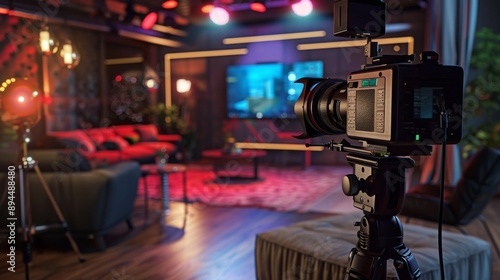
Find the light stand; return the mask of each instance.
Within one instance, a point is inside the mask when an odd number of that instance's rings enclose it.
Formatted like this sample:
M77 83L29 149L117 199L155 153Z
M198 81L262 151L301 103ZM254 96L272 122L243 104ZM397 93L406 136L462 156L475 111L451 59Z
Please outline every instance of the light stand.
M29 137L30 128L40 120L41 116L41 96L28 79L24 78L11 78L4 81L0 86L0 116L2 122L11 124L17 133L18 154L16 162L19 172L19 188L20 202L21 226L19 230L22 235L23 255L23 261L25 265L25 277L29 280L29 264L32 258L32 236L39 231L44 231L55 228L61 228L65 229L65 234L78 257L80 262L85 261L70 233L67 222L64 218L60 209L41 173L36 161L28 155L27 143L31 141ZM48 225L36 226L32 225L31 216L29 187L28 180L28 173L32 170L34 170L59 219L59 223L54 225ZM15 180L12 176L9 180Z
M349 255L348 266L345 280L356 279L386 279L387 269L387 260L392 259L399 278L403 280L418 279L421 275L417 262L410 250L403 242L403 229L402 224L396 215L400 212L404 200L405 184L405 169L413 167L414 163L412 159L406 157L388 156L378 156L371 150L363 148L353 147L344 142L340 144L332 142L324 145L332 150L345 151L350 152L347 156L348 163L353 166L354 174L347 175L343 178L342 187L345 194L353 197L353 206L364 211L365 215L354 225L360 227L358 234L358 241L356 247L352 249Z
M18 144L19 150L17 163L19 174L20 211L21 213L21 229L23 244L23 261L25 265L25 278L29 280L29 264L32 259L32 236L38 232L56 228L64 228L66 237L70 243L72 248L77 255L79 262L86 262L80 251L69 230L68 225L50 189L45 181L39 168L36 162L32 157L28 156L28 151L27 144L29 141L29 129L27 124L21 124L17 126L18 139ZM52 225L45 225L33 226L31 219L31 215L29 191L29 184L27 176L31 170L34 170L59 219L59 223Z

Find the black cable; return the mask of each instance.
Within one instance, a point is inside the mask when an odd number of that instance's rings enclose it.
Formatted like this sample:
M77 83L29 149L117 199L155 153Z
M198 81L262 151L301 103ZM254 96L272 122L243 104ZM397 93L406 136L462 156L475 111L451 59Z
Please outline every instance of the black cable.
M446 150L446 129L445 127L444 132L441 157L441 167L440 197L439 213L438 228L438 244L439 258L441 277L442 280L445 280L444 265L443 257L442 238L443 213L444 203L445 176L445 172Z
M444 100L442 96L437 98L438 108L439 106L441 110L440 121L440 125L443 131L441 159L440 172L441 176L440 181L440 202L439 207L438 230L438 246L439 260L441 280L445 280L445 276L443 256L442 239L443 213L444 203L444 199L446 163L446 145L447 139L448 117L444 104Z

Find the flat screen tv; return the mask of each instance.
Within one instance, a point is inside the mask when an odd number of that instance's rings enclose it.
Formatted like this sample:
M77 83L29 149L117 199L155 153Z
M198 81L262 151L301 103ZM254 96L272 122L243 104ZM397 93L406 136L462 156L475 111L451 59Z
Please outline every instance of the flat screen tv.
M302 84L296 84L295 81L302 77L323 77L323 65L322 61L307 61L288 64L280 63L273 63L234 65L228 67L226 79L227 85L227 117L232 118L253 118L262 119L285 118L295 118L293 107L302 90Z

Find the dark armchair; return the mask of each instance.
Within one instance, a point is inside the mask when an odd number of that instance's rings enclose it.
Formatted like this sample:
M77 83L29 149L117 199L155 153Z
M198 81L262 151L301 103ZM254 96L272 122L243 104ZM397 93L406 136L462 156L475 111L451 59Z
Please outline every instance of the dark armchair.
M140 165L134 161L124 161L113 165L91 168L87 159L74 151L66 150L39 150L28 153L37 161L43 177L51 191L73 235L84 235L93 239L100 250L105 250L103 234L120 223L125 222L132 228L131 216L137 192L138 183L140 176ZM59 220L53 207L36 173L33 169L28 175L32 221L34 226L59 224ZM0 218L6 219L7 207L5 196L6 187L2 185L0 197ZM5 153L0 160L0 166L7 171L7 165L11 165L13 156L9 158ZM0 175L0 182L5 183L5 172ZM20 215L20 210L15 213Z
M449 225L456 226L462 233L468 234L461 226L467 225L477 218L483 225L500 257L500 250L498 245L495 240L487 223L481 214L491 199L495 195L500 184L500 151L492 148L484 147L475 154L468 162L457 185L453 186L446 186L444 192L443 223ZM401 214L410 217L437 222L439 210L439 195L440 189L439 185L425 184L412 187L407 191Z

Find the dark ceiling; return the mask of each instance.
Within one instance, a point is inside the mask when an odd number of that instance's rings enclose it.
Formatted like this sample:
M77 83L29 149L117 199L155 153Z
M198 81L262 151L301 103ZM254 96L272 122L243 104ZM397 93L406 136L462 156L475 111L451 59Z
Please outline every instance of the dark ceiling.
M163 16L169 18L174 18L177 25L185 25L200 24L207 21L208 15L204 14L200 11L202 0L178 0L179 6L172 10L166 10L161 8L162 3L166 0L44 0L12 0L7 4L0 4L1 7L24 11L32 13L48 13L49 17L53 16L61 18L88 20L95 22L120 22L127 14L127 6L132 7L139 14L143 15L151 11L161 11ZM290 0L266 0L267 11L264 13L259 13L249 10L249 4L251 0L218 0L227 4L231 13L231 19L246 23L267 21L279 18L283 13L290 11ZM312 0L316 11L319 12L331 13L333 8L333 0ZM52 11L55 15L51 15Z
M166 10L162 8L162 4L166 0L10 0L0 2L0 13L8 13L16 16L31 17L35 19L45 19L51 22L104 31L128 29L135 34L146 32L140 26L142 18L151 11L161 12L156 26L174 28L174 33L170 30L160 29L149 30L146 34L160 38L165 38L165 33L175 36L187 36L179 35L177 31L183 32L190 27L209 23L208 15L201 13L202 0L178 0L178 7L172 10ZM263 13L254 12L249 9L250 0L218 0L219 3L224 2L230 11L231 21L243 24L254 24L278 20L291 12L290 0L266 0L267 11ZM333 0L311 0L316 14L333 14ZM409 8L420 7L427 2L423 0L397 0L398 8Z

